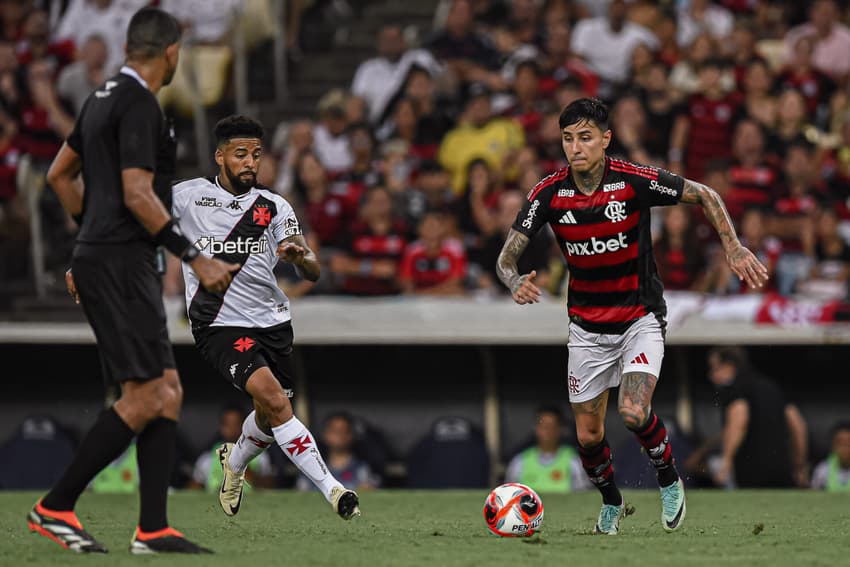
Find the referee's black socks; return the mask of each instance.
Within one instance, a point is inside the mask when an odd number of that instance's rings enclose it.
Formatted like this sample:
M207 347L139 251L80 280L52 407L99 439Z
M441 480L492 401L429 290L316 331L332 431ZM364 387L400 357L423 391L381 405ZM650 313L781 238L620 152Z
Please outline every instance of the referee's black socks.
M59 511L73 510L78 498L95 476L125 450L135 435L134 431L123 421L112 407L101 413L94 425L85 436L72 461L61 478L42 500L42 506L50 510Z
M139 528L144 532L154 532L167 527L167 495L176 449L176 437L177 421L161 417L150 422L139 435L137 441L137 454L139 467L140 497L140 515Z

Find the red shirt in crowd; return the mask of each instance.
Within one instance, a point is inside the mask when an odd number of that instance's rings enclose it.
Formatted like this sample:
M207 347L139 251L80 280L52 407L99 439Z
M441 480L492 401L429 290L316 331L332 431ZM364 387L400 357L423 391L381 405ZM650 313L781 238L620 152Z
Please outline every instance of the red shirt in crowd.
M356 215L356 208L352 207L346 199L335 194L327 193L322 200L314 202L307 201L304 208L307 224L316 235L323 246L340 246L344 239L346 230Z
M360 222L352 228L350 240L349 253L355 260L388 260L399 262L406 246L405 231L404 223L399 222L393 223L391 230L386 234L375 234L368 224ZM399 291L395 278L380 278L368 275L351 275L345 277L342 286L344 292L355 295L396 295Z
M714 158L730 158L734 124L733 119L741 103L740 95L736 93L729 93L722 98L715 100L710 99L701 94L696 94L691 96L686 106L686 114L690 124L685 157L686 177L693 179L700 179L703 174L703 169L706 162Z
M399 279L403 282L412 282L415 290L433 287L453 278L463 278L466 272L467 260L465 252L461 243L454 239L444 239L435 254L429 254L424 245L418 241L408 246L401 261L399 272Z

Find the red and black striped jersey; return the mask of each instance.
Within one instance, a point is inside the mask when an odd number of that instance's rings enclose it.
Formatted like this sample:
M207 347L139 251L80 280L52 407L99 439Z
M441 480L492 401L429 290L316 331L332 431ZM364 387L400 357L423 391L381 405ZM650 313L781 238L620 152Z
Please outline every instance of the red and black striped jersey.
M656 268L650 230L650 207L672 205L680 201L684 186L684 179L664 170L606 157L605 171L599 186L591 195L585 195L577 187L570 176L569 167L563 168L540 181L531 191L513 226L514 230L531 237L546 223L551 225L569 268L568 312L571 320L590 332L621 334L636 320L652 312L663 322L666 312L662 284Z

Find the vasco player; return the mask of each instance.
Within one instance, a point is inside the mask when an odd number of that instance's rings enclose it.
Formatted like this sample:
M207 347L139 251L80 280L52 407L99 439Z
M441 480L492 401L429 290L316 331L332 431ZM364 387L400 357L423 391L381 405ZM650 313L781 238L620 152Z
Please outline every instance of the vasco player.
M307 245L293 209L282 197L256 184L256 174L262 154L263 127L251 118L230 115L215 126L217 177L197 178L179 183L173 188L173 214L178 217L185 232L202 254L241 266L226 292L213 292L200 285L194 271L184 268L187 308L193 334L201 354L226 380L253 398L255 410L244 420L241 436L235 444L225 444L217 451L224 472L219 497L224 514L237 515L241 504L245 471L250 461L275 442L303 474L312 480L342 518L347 519L361 515L356 492L344 488L328 470L319 452L313 435L294 415L290 400L293 371L293 333L288 299L279 288L273 270L280 259L293 264L303 277L315 282L320 276L319 260Z
M653 255L650 232L650 208L681 202L699 204L718 232L732 270L752 287L761 287L767 279L767 269L739 242L722 200L713 189L653 167L637 165L605 156L612 135L608 127L608 109L597 99L581 98L567 106L560 116L562 143L569 165L539 182L530 192L500 254L497 268L501 280L508 286L516 303L523 305L539 302L541 292L534 284L535 272L519 275L516 263L533 235L548 222L557 236L569 268L568 312L570 321L568 382L583 467L604 498L595 531L615 535L626 508L614 479L611 451L605 437L604 423L610 388L619 387L618 408L627 428L634 432L657 471L662 503L662 527L667 531L675 531L686 517L685 489L675 467L664 424L653 411L651 403L663 357L666 307Z
M126 64L87 98L73 130L52 164L47 177L69 214L83 215L70 270L67 277L69 290L82 305L96 337L104 377L109 385L121 384L121 398L101 414L80 445L71 464L53 488L28 514L30 529L76 552L106 552L105 548L83 529L73 510L80 495L97 473L121 454L136 436L140 491L140 519L129 549L134 553L184 552L193 553L207 552L168 526L166 511L167 493L175 452L176 427L182 400L182 391L166 326L161 278L156 269L156 244L162 245L191 266L206 289L223 291L231 280L230 271L238 267L201 256L168 213L175 162L175 140L154 95L172 79L178 63L180 24L170 14L154 8L143 8L132 17L127 30Z

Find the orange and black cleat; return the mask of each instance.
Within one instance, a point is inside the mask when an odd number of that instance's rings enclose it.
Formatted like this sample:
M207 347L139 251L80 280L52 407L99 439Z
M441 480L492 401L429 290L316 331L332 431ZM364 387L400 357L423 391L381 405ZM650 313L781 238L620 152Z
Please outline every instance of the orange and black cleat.
M173 528L169 527L153 532L143 532L138 526L131 541L130 551L133 554L181 553L190 554L203 554L214 553L210 550L202 547L186 539L183 534Z
M107 553L107 549L83 529L79 520L73 511L53 511L43 507L39 499L28 515L28 525L31 531L48 538L65 548L80 553Z

